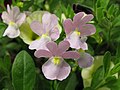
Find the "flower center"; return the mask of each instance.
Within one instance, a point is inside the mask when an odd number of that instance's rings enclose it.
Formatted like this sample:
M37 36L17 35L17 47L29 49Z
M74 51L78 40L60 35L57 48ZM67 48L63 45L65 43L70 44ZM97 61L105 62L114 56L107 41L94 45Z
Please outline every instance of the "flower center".
M9 25L14 26L15 24L15 23L11 21L10 23L9 21Z
M57 56L53 58L53 62L55 65L59 65L60 63L60 57L57 57Z
M76 28L75 31L76 34L80 36L81 33L78 31L78 28Z
M46 33L41 36L45 38L48 37L48 34Z

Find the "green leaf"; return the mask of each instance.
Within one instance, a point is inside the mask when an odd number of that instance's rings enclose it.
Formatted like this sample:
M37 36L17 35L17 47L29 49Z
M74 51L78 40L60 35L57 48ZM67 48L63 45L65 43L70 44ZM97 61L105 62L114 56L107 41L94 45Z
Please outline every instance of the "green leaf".
M103 59L103 63L104 73L106 77L108 73L110 68L111 55L111 53L110 52L106 52Z
M104 78L104 73L102 65L101 67L99 67L93 75L91 86L91 88L95 89L96 88L100 87L102 85L101 81L102 83Z
M107 8L108 4L110 0L97 0L96 4L97 6L98 7Z
M109 89L112 90L120 90L120 78L118 79L114 79L110 81L107 83L107 87L111 88Z
M5 67L9 70L7 71L10 71L11 65L11 60L10 55L5 55L4 59L4 63Z
M4 31L6 27L4 23L0 23L0 38L4 37L3 36Z
M33 90L33 89L35 82L36 73L35 72L35 66L33 60L29 54L25 51L20 51L22 52L18 53L18 55L17 55L13 64L12 71L12 79L13 85L15 89L16 90Z
M114 27L120 26L120 15L119 15L114 19L113 23Z
M120 62L118 63L111 69L110 74L112 75L119 72L120 70Z
M59 83L57 89L55 90L75 90L75 88L78 83L78 81L75 73L71 73L71 75L65 80Z

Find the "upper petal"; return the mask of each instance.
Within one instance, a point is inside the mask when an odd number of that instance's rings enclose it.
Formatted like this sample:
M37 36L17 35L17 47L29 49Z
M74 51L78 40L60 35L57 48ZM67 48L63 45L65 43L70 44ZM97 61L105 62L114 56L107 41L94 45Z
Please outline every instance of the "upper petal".
M21 25L25 20L26 16L25 13L20 13L16 18L16 22L15 20L16 24L18 24L20 27Z
M50 52L51 52L53 56L56 56L57 54L58 48L56 43L52 41L50 42L48 42L46 46Z
M94 25L90 24L86 24L84 25L79 27L79 30L81 34L80 36L82 37L83 36L88 36L94 34L96 31L96 29Z
M80 56L78 52L74 51L68 51L62 54L63 59L64 58L69 59L78 59Z
M53 80L57 80L56 79L61 81L66 78L67 78L69 74L71 69L69 65L70 64L68 64L64 61L60 63L62 64L58 65L55 65L52 61L53 58L50 58L44 65L43 63L42 70L42 71L44 75L47 79Z
M81 57L78 59L78 65L82 68L86 68L91 66L93 62L94 59L90 54L84 52L80 53Z
M13 12L13 16L15 20L16 19L20 13L20 9L16 6L15 6L11 8L11 11Z
M69 49L70 45L71 44L67 41L61 41L58 46L59 51L58 49L59 54L61 54L67 50Z
M59 38L60 34L60 32L58 28L56 27L54 27L49 33L50 36L53 41L57 40Z
M40 36L42 36L40 35L44 33L43 25L38 22L40 21L33 21L30 25L31 28L33 32Z
M81 24L83 24L87 23L93 19L95 17L91 14L87 14L89 15L85 15L81 20Z
M63 23L63 24L65 31L66 35L68 35L73 31L74 31L75 28L74 27L71 19L66 19Z
M73 19L73 22L76 27L79 25L81 20L85 13L84 12L80 12L76 14Z
M48 32L52 29L58 24L58 20L56 16L53 14L51 14L47 12L46 14L45 12L42 18L42 20L43 26L46 31L47 32Z
M35 51L34 55L38 58L43 57L52 57L52 55L49 51L41 49L36 51Z
M1 16L3 20L4 23L9 24L10 21L11 23L12 19L6 11L4 11L3 13L2 11L2 16Z

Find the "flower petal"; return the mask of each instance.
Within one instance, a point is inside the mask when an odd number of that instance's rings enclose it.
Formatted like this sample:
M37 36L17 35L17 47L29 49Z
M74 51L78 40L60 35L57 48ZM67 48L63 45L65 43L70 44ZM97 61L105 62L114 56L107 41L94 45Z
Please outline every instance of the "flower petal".
M81 23L83 24L87 23L93 19L95 17L91 14L87 14L89 15L86 15L82 18Z
M15 19L19 16L20 12L20 9L16 6L12 7L11 10L12 11L11 14L13 11L13 18Z
M69 49L70 45L71 44L67 41L61 41L58 46L59 51L58 49L59 55L63 53L64 52Z
M78 59L80 56L78 52L74 51L68 51L64 53L63 53L62 57L68 59Z
M88 46L87 43L80 40L79 44L80 42L80 48L83 50L88 50Z
M21 13L17 16L16 17L16 22L15 20L16 24L18 24L20 27L21 25L25 20L26 16L25 13Z
M78 27L78 25L79 25L81 20L85 13L84 12L80 12L76 14L73 19L73 22L76 27Z
M43 30L43 25L38 22L40 21L33 21L30 26L33 32L40 36L41 36L42 33L43 35L44 28Z
M2 17L4 23L9 24L10 21L11 23L12 19L11 17L10 17L6 11L3 12L1 17Z
M82 37L83 36L88 36L94 34L96 31L96 29L94 25L90 24L86 24L81 26L80 25L79 30L81 34L80 36Z
M49 51L40 49L40 50L35 51L34 55L38 58L43 57L52 57L52 55Z
M50 34L51 39L54 41L58 39L60 35L60 32L58 28L56 27L52 29L49 34Z
M64 61L60 63L62 64L58 65L55 65L52 61L53 58L50 58L44 65L43 63L42 70L42 71L44 75L47 79L53 80L57 80L55 79L62 81L62 80L67 78L70 73L71 68L70 68L69 64L68 64ZM63 60L63 59L62 58L62 60Z
M3 35L3 36L7 36L6 35L10 38L15 38L19 36L20 34L20 33L19 29L15 26L13 26L9 25L7 29L5 31Z
M69 35L66 39L70 44L71 49L72 48L79 49L80 47L80 38L79 37L81 36L77 35L74 31L73 33Z
M84 52L80 53L81 57L78 59L78 65L82 68L86 68L91 66L93 62L94 59L90 54Z
M58 55L57 54L58 48L56 43L52 41L50 43L49 41L46 45L46 46L53 55L54 56Z
M80 36L75 32L74 32L65 39L70 43L70 47L73 48L78 49L82 48L83 50L87 50L88 48L86 41L85 43L81 38L80 40Z
M48 37L42 37L38 40L36 40L31 43L29 47L29 49L33 50L34 49L38 50L41 49L48 50L46 46L46 44L50 41L52 40Z
M71 19L66 19L63 24L65 31L66 35L69 35L73 30L74 32L75 27L74 29L72 21Z
M42 18L42 20L43 26L46 31L47 32L48 32L58 24L58 20L56 16L53 14L51 14L47 12L47 13L44 14Z

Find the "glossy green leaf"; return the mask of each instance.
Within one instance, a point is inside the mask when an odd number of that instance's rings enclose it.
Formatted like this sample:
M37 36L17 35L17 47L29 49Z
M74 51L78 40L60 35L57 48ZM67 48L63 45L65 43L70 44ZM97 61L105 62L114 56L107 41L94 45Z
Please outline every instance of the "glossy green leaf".
M119 72L120 70L120 62L118 63L111 69L110 74L112 75Z
M21 52L17 54L19 55L17 55L13 64L12 71L12 79L13 85L15 90L33 90L34 85L35 81L36 74L35 71L35 66L33 60L29 54L25 51L21 51Z
M110 52L106 52L103 59L103 65L105 77L108 73L110 68L111 57L111 53Z
M91 88L95 89L96 88L100 87L101 84L99 83L103 82L104 78L104 73L102 65L101 67L99 67L93 75L92 81L91 84Z

